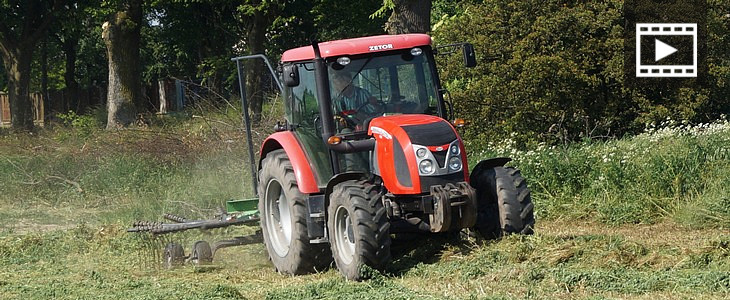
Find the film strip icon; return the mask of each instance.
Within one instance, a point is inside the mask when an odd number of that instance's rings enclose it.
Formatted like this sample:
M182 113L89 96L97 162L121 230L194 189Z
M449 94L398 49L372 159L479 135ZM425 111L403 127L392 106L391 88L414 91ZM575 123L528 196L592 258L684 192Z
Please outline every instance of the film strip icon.
M698 58L697 47L697 23L636 23L636 77L697 77L697 62ZM663 36L691 36L693 48L692 56L693 62L691 65L663 65L641 64L641 36ZM676 51L677 50L657 40L657 43Z

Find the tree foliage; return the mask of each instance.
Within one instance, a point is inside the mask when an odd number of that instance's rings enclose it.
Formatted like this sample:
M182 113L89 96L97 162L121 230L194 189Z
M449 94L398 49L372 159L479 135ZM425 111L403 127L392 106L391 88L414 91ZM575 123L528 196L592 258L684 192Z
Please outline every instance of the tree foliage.
M384 18L368 18L381 5L381 0L360 1L344 5L338 0L289 1L265 0L235 1L231 0L140 0L144 8L139 26L140 30L139 46L130 46L140 50L140 60L135 66L142 75L141 86L149 86L161 79L172 78L195 81L223 96L234 89L236 70L230 60L233 56L262 53L275 60L287 49L306 45L315 39L322 41L383 33ZM43 85L52 90L63 90L63 99L56 96L47 108L78 109L79 114L86 109L78 100L77 91L84 90L104 91L109 83L107 63L107 48L102 38L102 24L120 12L119 5L129 2L124 0L89 1L85 0L3 1L0 5L4 12L0 17L0 40L15 42L15 38L34 41L11 49L24 49L25 68L24 93L40 91ZM28 97L13 102L14 113L21 113L28 118L13 118L19 121L31 122ZM8 90L15 81L6 72L0 76L0 89ZM256 75L249 78L263 77L267 72L259 65L250 68ZM7 70L14 69L13 61L1 63ZM52 13L63 8L63 14ZM357 26L343 26L343 24L357 24ZM40 48L42 55L34 55Z
M40 39L44 37L48 28L55 19L57 13L64 8L65 1L61 0L45 1L41 0L25 1L8 0L0 2L0 8L3 12L0 16L0 52L7 77L8 88L13 127L21 129L32 129L34 125L29 94L32 61L35 48Z
M728 112L726 103L729 96L726 81L729 75L727 51L718 50L727 42L728 22L717 14L721 12L719 0L710 10L710 45L710 78L707 89L681 88L672 93L661 91L659 87L639 88L628 85L624 76L623 1L613 0L582 2L559 0L529 0L514 2L487 0L480 4L466 4L463 13L446 17L434 33L437 42L446 43L461 41L473 42L478 50L478 67L466 71L457 59L445 59L441 75L454 100L457 111L472 121L466 133L470 138L495 139L515 138L521 143L543 141L552 142L594 137L618 136L643 129L646 124L668 118L698 122L707 121L718 117L721 112Z
M578 1L562 0L525 0L517 1L477 0L368 0L345 3L339 0L282 1L278 0L139 0L144 4L140 25L139 60L140 84L149 86L161 79L174 78L195 81L225 97L235 95L236 71L230 57L263 52L275 62L285 50L310 44L312 40L324 41L385 33L384 29L399 9L415 3L429 3L430 26L415 31L431 31L438 45L463 41L475 44L480 64L474 69L463 69L458 53L439 58L441 76L458 112L472 122L466 130L467 137L495 140L513 138L523 143L568 141L592 137L612 137L640 131L647 125L669 118L697 123L712 120L730 112L730 17L729 0L708 0L706 53L708 66L705 85L698 88L678 88L667 81L657 86L636 86L628 83L625 72L625 0ZM0 90L12 90L21 85L25 88L10 94L23 94L39 90L43 81L51 89L62 89L71 103L75 91L91 87L101 91L109 84L105 44L102 37L101 24L117 11L117 5L128 0L85 1L56 0L0 1L0 43L3 47L5 73L0 74ZM265 85L268 71L261 64L245 66L256 76L249 76L249 97L259 94L254 87ZM30 116L29 100L13 100L13 113ZM264 98L253 97L255 115ZM21 48L25 63L21 68L16 54ZM19 117L20 122L27 126L29 118ZM84 108L66 103L65 108ZM20 40L33 41L20 47ZM31 74L21 78L17 74ZM25 72L9 72L18 69Z
M419 33L425 33L430 31L432 0L384 0L382 6L370 16L373 18L381 17L390 11L390 15L383 28L390 34Z

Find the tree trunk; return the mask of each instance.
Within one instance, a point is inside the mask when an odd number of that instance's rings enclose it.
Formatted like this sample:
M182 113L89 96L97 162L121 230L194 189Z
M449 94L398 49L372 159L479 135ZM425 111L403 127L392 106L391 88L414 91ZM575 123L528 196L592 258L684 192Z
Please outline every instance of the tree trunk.
M78 43L78 39L73 38L69 38L64 41L62 45L65 56L65 65L64 82L66 86L66 90L64 94L65 101L73 111L80 112L81 110L78 92L78 84L75 79L76 59L77 61L76 50L76 46Z
M41 57L40 61L41 65L41 91L43 104L43 108L50 109L50 105L48 89L48 44L47 39L44 38L42 42L41 49Z
M55 18L55 14L62 9L66 1L58 0L52 1L19 1L9 7L7 3L2 6L11 11L3 11L3 14L9 14L11 18L2 18L4 24L0 28L0 47L8 80L9 99L12 119L12 126L17 129L26 130L33 130L33 120L32 105L30 101L29 92L31 65L33 54L39 40L46 34L46 30ZM6 24L15 15L20 17L20 23L14 24Z
M159 113L162 114L167 114L168 112L167 96L166 87L166 80L162 79L158 81L158 85L159 107Z
M264 63L259 60L248 60L246 71L246 86L247 98L250 104L250 108L252 113L252 121L255 125L261 120L262 106L264 100L262 86L262 77L269 73L264 70ZM266 19L267 16L258 10L252 17L251 24L247 39L249 46L249 50L250 54L265 54L265 49L264 45L267 24Z
M393 0L394 8L392 13L385 25L386 31L390 34L419 33L425 33L430 31L430 22L431 0Z
M134 121L136 110L135 105L141 105L141 84L140 61L140 31L142 19L142 0L127 0L122 5L122 9L112 15L108 21L103 24L102 36L107 49L109 76L107 99L107 108L108 112L107 129L116 129L130 125Z
M24 130L32 130L34 126L33 120L32 105L30 101L29 92L30 76L32 57L32 50L23 49L19 49L6 54L10 55L3 55L4 64L8 78L9 103L11 112L12 126L14 128Z

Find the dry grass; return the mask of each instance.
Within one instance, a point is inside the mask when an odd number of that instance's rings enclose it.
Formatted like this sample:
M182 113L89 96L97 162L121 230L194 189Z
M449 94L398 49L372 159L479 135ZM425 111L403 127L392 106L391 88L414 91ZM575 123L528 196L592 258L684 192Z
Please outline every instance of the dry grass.
M175 270L160 269L158 249L171 240L182 242L188 247L197 239L211 240L252 233L256 227L239 227L212 231L179 233L153 240L143 236L125 233L123 225L83 226L62 230L42 225L24 228L22 232L0 232L0 299L54 298L65 299L89 298L100 299L265 299L368 299L377 298L406 299L465 299L469 298L506 299L528 298L547 299L599 299L610 298L633 299L726 299L730 294L730 231L714 229L688 229L674 223L610 226L588 222L575 223L549 221L540 223L535 236L511 236L502 240L483 243L435 237L427 240L396 240L393 263L382 273L363 283L345 282L333 268L317 274L291 277L276 273L268 261L263 245L259 244L220 250L212 267L185 266Z
M246 176L245 153L240 132L223 124L193 118L170 130L168 125L118 132L95 132L83 136L68 130L41 132L34 136L0 135L0 237L0 299L262 299L443 299L609 299L730 299L730 233L721 221L700 227L670 216L651 218L653 224L622 223L624 212L608 210L611 203L599 205L600 198L590 198L576 189L577 197L559 198L555 190L536 188L535 200L538 218L537 231L534 236L513 236L491 242L461 241L442 237L395 240L394 259L384 272L363 283L345 282L333 268L313 275L291 277L275 273L261 244L222 250L211 267L186 266L173 271L160 269L159 251L169 240L183 241L188 248L197 239L213 240L251 232L256 229L245 227L178 234L154 240L127 233L123 230L135 219L155 219L164 211L193 217L211 215L213 209L225 200L247 195L242 183ZM590 150L572 149L568 159L554 165L561 171L576 171L575 177L590 183L599 182L578 174L581 166L572 163ZM610 195L625 205L642 204L643 199L627 197L618 200L619 192ZM606 209L603 216L618 216L610 219L596 217L596 209ZM560 183L565 178L551 177L536 177ZM719 196L724 188L709 186ZM557 215L570 209L573 214ZM532 182L533 187L548 183ZM626 177L627 183L637 177Z

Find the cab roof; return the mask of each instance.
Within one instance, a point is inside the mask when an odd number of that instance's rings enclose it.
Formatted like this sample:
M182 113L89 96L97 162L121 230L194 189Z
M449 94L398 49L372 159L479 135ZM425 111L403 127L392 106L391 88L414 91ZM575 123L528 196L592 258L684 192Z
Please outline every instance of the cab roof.
M425 34L402 34L400 35L383 35L357 38L340 40L319 43L320 52L323 58L347 55L353 55L393 50L402 49L407 49L415 47L431 45L431 39L429 35ZM281 58L282 62L304 61L314 59L314 53L312 45L291 49L284 52Z

